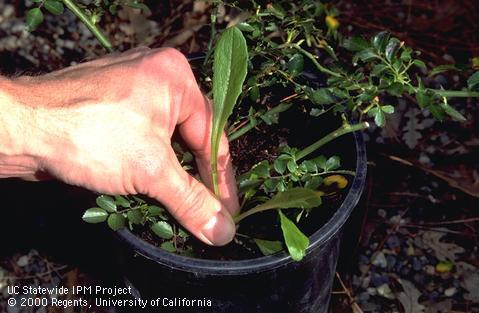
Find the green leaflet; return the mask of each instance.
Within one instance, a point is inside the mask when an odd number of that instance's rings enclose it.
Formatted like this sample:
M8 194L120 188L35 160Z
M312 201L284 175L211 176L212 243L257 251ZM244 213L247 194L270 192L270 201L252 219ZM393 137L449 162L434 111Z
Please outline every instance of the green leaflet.
M283 244L279 241L274 241L266 240L255 238L254 240L260 250L263 254L264 255L270 255L280 251L283 249Z
M232 112L235 104L242 90L242 86L246 76L247 70L248 54L246 41L241 31L235 27L230 27L223 32L219 39L214 51L213 76L213 122L211 138L212 159L211 157L212 177L215 194L219 196L219 191L217 177L217 161L220 139L228 119Z
M305 256L306 250L309 245L309 239L298 229L296 225L281 212L281 210L277 210L279 214L281 223L281 227L287 248L291 256L295 261L299 261Z

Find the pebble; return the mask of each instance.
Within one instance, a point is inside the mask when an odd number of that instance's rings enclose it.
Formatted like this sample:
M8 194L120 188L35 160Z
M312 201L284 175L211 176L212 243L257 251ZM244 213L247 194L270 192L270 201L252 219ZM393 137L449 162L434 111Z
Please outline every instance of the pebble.
M446 297L450 297L452 296L456 293L457 289L454 287L449 287L451 288L447 288L444 292L444 294Z
M29 263L29 257L27 256L21 256L17 261L16 265L17 264L20 267L24 267L28 265Z
M387 240L387 242L386 243L389 248L393 250L401 246L401 241L400 241L398 236L394 235L391 235Z
M381 268L386 268L388 264L385 256L383 252L379 252L374 256L373 257L372 264Z

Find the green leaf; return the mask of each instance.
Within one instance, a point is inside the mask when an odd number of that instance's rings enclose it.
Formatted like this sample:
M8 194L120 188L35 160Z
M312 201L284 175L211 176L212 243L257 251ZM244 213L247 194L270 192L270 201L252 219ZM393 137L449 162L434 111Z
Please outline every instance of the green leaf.
M381 107L381 109L384 113L389 114L393 114L394 112L394 107L390 105L385 105Z
M121 196L115 196L115 203L120 206L124 208L128 208L130 207L130 203L125 197Z
M163 214L165 210L163 208L153 205L152 205L148 207L148 212L150 216L158 216Z
M371 40L372 45L378 50L382 52L384 52L390 36L389 32L385 31L382 31L374 36Z
M340 164L340 158L337 156L333 156L329 158L324 165L323 170L326 171L330 171L339 168Z
M302 72L304 67L304 58L302 54L296 53L289 60L287 65L288 71L292 76L296 76Z
M143 216L142 212L138 209L134 209L127 212L127 217L129 221L133 224L141 224L143 220Z
M117 206L114 199L109 196L104 195L100 195L102 196L97 197L96 202L99 207L105 210L110 213L118 212L117 211Z
M270 176L269 169L269 165L268 161L264 160L252 167L251 172L253 174L260 178L267 178Z
M273 166L276 172L280 174L283 174L285 171L287 167L287 164L291 158L291 156L286 155L282 154L284 155L280 155L274 162Z
M40 8L34 8L27 11L26 16L26 24L27 30L31 32L37 29L39 25L43 22L44 18L44 16Z
M400 47L401 43L397 38L391 38L388 43L385 49L385 55L387 59L387 60L391 61L393 59L397 52Z
M445 102L441 102L441 106L445 113L454 119L454 120L462 122L465 122L467 119L458 111Z
M427 68L426 64L423 61L416 59L413 62L413 64L417 67L422 69L426 69Z
M157 222L151 226L151 230L158 236L161 238L166 239L170 239L174 236L173 230L171 225L164 221L161 221Z
M304 187L313 190L317 190L319 186L323 183L323 178L320 176L312 176L304 185Z
M321 105L325 105L330 104L335 102L334 96L333 95L329 90L325 88L320 88L322 89L313 90L308 96L312 101L315 104Z
M44 5L45 9L54 15L59 15L63 13L64 11L64 6L62 2L55 0L45 0Z
M375 118L374 119L375 122L378 127L383 127L385 124L386 119L385 116L384 112L379 108L378 107L374 107L368 111L368 115Z
M392 84L387 88L387 92L392 95L397 97L401 97L404 91L404 87L405 87L402 83L396 82Z
M216 174L216 165L220 140L222 134L228 119L232 112L235 104L242 90L242 87L247 73L248 53L246 41L241 31L235 27L230 27L223 32L219 39L214 51L213 78L213 123L211 137L212 155L211 162L215 192L218 193L218 184Z
M353 64L356 64L358 60L360 60L364 62L368 62L377 58L378 58L378 56L376 52L371 48L369 48L364 50L363 50L356 53L353 57Z
M124 216L122 214L114 213L108 217L107 223L110 228L115 231L116 231L124 227L125 225L126 220Z
M285 191L277 193L273 198L260 205L254 208L260 208L263 210L277 208L285 209L290 208L310 209L316 207L320 206L322 202L321 197L315 192L309 189L305 188L296 187Z
M109 215L106 211L100 208L91 208L87 210L86 210L82 217L83 220L88 223L100 223L106 221Z
M237 24L237 26L241 31L246 32L252 32L256 29L248 23L244 22Z
M176 252L176 249L174 245L171 241L167 241L163 243L159 246L163 249L169 252L173 252L172 253Z
M309 240L297 227L297 226L282 213L281 210L277 210L279 214L281 223L281 227L287 248L293 260L299 261L305 256L307 247L309 246Z
M462 70L455 65L457 64L442 64L444 65L440 65L432 69L428 76L431 77L443 72L450 71L458 71Z
M282 242L278 241L272 241L259 239L255 238L254 240L260 250L263 254L264 255L271 255L280 251L284 248Z
M470 76L468 80L467 79L468 87L471 89L476 89L474 88L479 87L479 72L477 72Z
M361 37L355 36L357 37L352 37L345 40L343 44L343 47L350 51L355 52L357 52L366 49L370 47L370 43L363 38Z
M423 90L419 90L416 94L416 100L418 104L421 108L425 108L430 106L432 104L433 100L433 98L427 91Z

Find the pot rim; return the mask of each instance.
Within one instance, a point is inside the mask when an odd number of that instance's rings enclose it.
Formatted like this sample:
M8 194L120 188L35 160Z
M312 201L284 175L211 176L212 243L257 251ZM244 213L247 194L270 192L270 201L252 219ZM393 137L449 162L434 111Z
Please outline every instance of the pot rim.
M273 269L294 262L287 252L283 251L275 254L252 259L242 260L227 261L204 259L197 259L168 252L145 241L135 235L128 228L124 228L114 233L124 242L139 255L173 269L178 270L209 275L237 275L260 272ZM362 132L353 133L356 150L356 173L351 186L343 202L330 219L310 237L310 244L306 252L306 258L315 249L319 246L323 245L340 231L360 199L365 184L367 168L366 150Z

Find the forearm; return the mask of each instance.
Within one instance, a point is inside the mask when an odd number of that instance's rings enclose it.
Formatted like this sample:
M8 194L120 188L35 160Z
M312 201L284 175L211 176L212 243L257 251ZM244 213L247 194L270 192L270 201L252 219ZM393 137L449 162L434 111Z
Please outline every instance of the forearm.
M29 144L34 144L36 140L33 137L32 123L34 123L34 109L25 105L18 101L16 94L17 86L11 81L0 77L0 178L11 177L19 177L32 179L38 169L38 161L36 157L29 148Z

